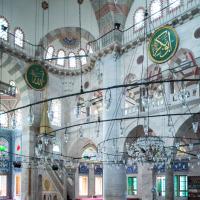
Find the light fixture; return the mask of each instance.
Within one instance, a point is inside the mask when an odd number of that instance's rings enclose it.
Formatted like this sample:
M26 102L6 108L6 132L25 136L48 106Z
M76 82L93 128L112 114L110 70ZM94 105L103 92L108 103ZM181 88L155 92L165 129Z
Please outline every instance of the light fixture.
M129 156L133 158L134 162L139 163L146 163L144 162L153 163L170 163L171 160L171 156L172 150L166 147L164 142L161 138L157 136L146 135L144 136L139 138L133 143L131 145L127 144L126 145L127 152Z

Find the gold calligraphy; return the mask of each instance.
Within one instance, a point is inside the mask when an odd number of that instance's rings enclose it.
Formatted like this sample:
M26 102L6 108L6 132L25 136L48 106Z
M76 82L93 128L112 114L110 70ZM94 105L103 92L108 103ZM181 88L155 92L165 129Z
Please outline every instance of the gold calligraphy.
M155 36L152 52L154 57L157 57L164 58L165 56L173 51L172 44L173 41L171 39L171 35L169 30L166 30L160 34L156 37Z

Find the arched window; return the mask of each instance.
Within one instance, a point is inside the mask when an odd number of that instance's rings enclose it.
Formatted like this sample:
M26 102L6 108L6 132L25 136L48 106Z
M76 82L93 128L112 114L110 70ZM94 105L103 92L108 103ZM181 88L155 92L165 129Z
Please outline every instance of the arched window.
M151 21L153 21L161 17L161 11L162 5L161 4L161 0L153 0L150 7Z
M74 53L70 53L69 56L69 67L73 68L76 67L76 61L75 54Z
M60 100L53 100L51 105L51 109L53 113L53 116L51 124L57 126L61 126L61 104Z
M3 17L0 17L0 38L4 39L5 40L9 39L8 38L8 24L7 20Z
M144 9L141 8L139 9L135 12L134 20L135 26L135 30L137 30L143 27L144 27Z
M8 127L8 115L7 114L4 114L0 115L0 127ZM0 110L0 113L4 113L3 109L1 112Z
M79 53L80 57L81 55L80 60L82 65L88 64L87 63L86 55L84 50L80 50Z
M95 147L91 146L87 146L89 147L86 147L82 153L82 158L86 160L97 160L97 149L96 151Z
M89 54L93 54L93 50L91 46L88 44L87 45L87 52L88 50Z
M15 40L14 41L15 45L20 46L18 47L23 47L24 43L23 40L24 42L24 34L22 30L18 28L16 29L15 30L14 34Z
M57 63L58 65L63 66L64 66L64 61L65 61L63 57L65 57L65 53L64 50L59 50L58 53L57 58L58 56Z
M51 59L53 56L54 52L54 48L51 46L49 46L46 53L46 59Z
M169 0L169 9L172 10L180 6L181 4L181 0Z

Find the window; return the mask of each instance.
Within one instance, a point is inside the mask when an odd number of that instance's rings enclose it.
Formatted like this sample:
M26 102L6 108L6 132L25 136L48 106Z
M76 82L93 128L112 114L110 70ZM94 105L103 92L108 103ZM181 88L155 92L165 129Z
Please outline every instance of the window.
M16 192L16 196L20 196L21 194L21 176L20 175L16 175L15 178L15 184Z
M59 145L55 144L53 144L53 152L59 153L60 151Z
M86 147L82 154L82 158L86 160L96 160L97 159L96 156L97 158L97 153L96 149L92 146L88 146L90 147Z
M0 175L0 197L4 197L7 196L7 176L5 175Z
M160 16L161 18L161 0L153 0L150 7L151 19L151 21L153 21L159 18Z
M7 114L4 114L0 115L0 127L8 127L8 115ZM0 113L4 113L4 111L0 111Z
M4 39L5 40L9 39L8 38L8 24L7 20L3 17L0 17L0 38Z
M103 194L103 180L101 176L96 176L95 179L95 195L100 196Z
M128 187L127 190L128 188L128 195L137 195L137 177L128 177L128 185L127 183Z
M135 12L134 22L135 24L135 30L137 30L143 27L144 25L144 9L141 8L139 9Z
M80 50L79 53L80 56L83 56L81 57L80 58L80 62L81 60L81 65L83 65L87 64L87 62L86 55L84 50Z
M181 0L169 0L169 9L172 10L180 6L181 2Z
M88 43L87 47L87 51L91 54L93 53L93 49L92 48Z
M87 196L88 194L88 176L79 176L79 195L82 196Z
M178 197L188 197L188 177L184 175L178 175L174 176L174 186L175 196Z
M165 176L157 176L156 179L156 188L157 196L165 196Z
M49 47L48 47L46 55L46 59L51 59L53 56L54 52L54 48L51 46Z
M8 141L2 137L0 137L0 157L8 157L9 145Z
M23 47L23 43L24 37L23 31L21 29L17 28L15 31L14 35L15 39L14 41L15 45L20 46L18 47Z
M64 61L65 61L63 57L65 57L65 53L64 50L59 50L58 53L57 58L58 56L57 63L58 65L63 66L64 66Z
M70 53L69 56L69 67L73 68L76 67L76 61L75 54L74 53Z
M53 118L52 119L51 124L57 126L61 126L61 104L60 100L53 100L51 105L51 109L53 114Z

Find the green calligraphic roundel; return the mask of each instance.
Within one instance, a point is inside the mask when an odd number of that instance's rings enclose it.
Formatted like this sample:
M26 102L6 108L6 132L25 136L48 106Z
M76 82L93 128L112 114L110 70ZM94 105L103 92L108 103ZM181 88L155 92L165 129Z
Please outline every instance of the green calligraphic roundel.
M46 70L39 64L34 64L30 65L25 75L25 78L27 83L31 88L36 90L40 90L44 89L47 84L48 80L48 74Z
M153 62L158 63L162 63L166 62L171 58L173 57L177 50L179 42L179 40L177 32L170 26L163 26L155 31L150 40L148 48L148 52L150 57Z

